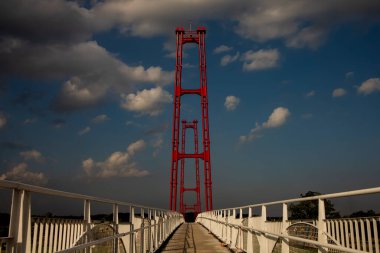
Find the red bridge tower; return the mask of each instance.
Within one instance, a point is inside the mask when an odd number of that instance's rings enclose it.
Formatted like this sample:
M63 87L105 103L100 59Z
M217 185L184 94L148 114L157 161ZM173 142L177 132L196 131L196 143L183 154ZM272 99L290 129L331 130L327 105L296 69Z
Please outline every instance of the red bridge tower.
M172 130L172 158L170 184L170 209L177 211L177 197L178 163L181 159L180 202L180 210L183 214L188 210L194 210L194 214L201 211L200 201L199 164L199 159L203 160L204 170L204 198L206 211L212 210L213 206L212 201L212 186L211 173L210 150L209 126L207 84L206 64L205 35L206 31L205 27L200 27L195 31L190 30L186 32L182 27L176 28L176 59L174 97L173 127ZM182 79L182 64L183 46L187 43L193 43L198 44L199 65L200 77L200 85L198 89L182 89L181 85ZM200 96L202 120L202 143L203 149L200 154L198 147L197 122L189 123L185 121L182 126L182 148L180 152L179 147L179 137L181 117L181 95L196 95ZM184 188L184 159L195 159L196 184L195 188ZM185 128L194 128L194 145L195 149L194 153L185 153ZM184 205L183 194L186 191L195 191L197 194L197 199L195 205Z

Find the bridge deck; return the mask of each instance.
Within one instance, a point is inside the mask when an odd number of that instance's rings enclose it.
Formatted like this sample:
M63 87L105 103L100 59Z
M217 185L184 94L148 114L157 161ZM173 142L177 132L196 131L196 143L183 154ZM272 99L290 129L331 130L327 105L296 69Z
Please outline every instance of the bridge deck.
M169 253L184 253L182 252L191 253L204 253L208 252L223 253L232 253L229 249L223 246L221 242L219 241L202 226L196 223L184 223L179 227L160 252Z

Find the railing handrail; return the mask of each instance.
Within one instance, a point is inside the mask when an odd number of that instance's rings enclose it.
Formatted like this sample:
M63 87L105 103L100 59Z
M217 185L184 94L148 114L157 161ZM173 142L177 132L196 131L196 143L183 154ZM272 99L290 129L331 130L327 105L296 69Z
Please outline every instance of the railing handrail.
M305 197L289 199L277 201L261 203L259 204L255 204L242 206L216 209L212 211L231 210L232 210L257 207L274 205L281 204L286 204L296 202L308 201L322 199L329 199L345 197L362 195L380 193L380 187L376 187L372 188L369 188L365 189L357 190L342 192L320 195L309 197Z
M340 251L348 252L353 253L368 253L368 252L355 249L352 249L333 244L323 243L316 241L299 237L289 235L282 233L277 233L261 229L254 228L246 226L234 224L229 223L209 218L205 217L199 217L199 219L204 219L208 220L228 226L237 228L248 231L251 231L274 236L281 238L284 238L300 242L306 243L313 244L320 248L324 248L322 247L333 249Z
M31 192L68 198L86 200L98 202L102 203L113 204L124 206L130 206L138 208L159 210L158 211L172 212L171 210L153 207L132 203L120 201L104 198L68 192L37 186L13 181L5 180L0 180L0 188L11 189L23 190Z
M91 246L97 245L116 239L132 234L134 234L143 230L146 229L158 226L159 224L152 224L148 226L143 226L134 230L122 233L120 233L116 234L96 240L95 240L85 243L78 245L73 246L70 248L63 250L57 251L54 253L67 253L79 250L84 249ZM167 222L169 221L164 221L164 223Z

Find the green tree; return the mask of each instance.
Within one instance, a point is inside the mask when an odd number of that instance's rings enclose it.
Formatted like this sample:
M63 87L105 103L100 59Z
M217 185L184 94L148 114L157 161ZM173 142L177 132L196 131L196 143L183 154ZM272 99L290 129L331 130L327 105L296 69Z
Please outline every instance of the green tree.
M348 216L351 218L362 217L372 217L378 215L371 209L367 211L361 211L363 210L357 211L355 212Z
M290 203L289 208L291 215L290 214L290 219L317 219L318 217L318 200L312 200L310 201L303 201L296 204L291 204ZM326 218L338 218L340 217L340 213L335 210L334 206L330 200L325 200L325 206ZM308 191L307 193L299 195L303 198L306 197L309 197L321 195L322 194L318 192Z

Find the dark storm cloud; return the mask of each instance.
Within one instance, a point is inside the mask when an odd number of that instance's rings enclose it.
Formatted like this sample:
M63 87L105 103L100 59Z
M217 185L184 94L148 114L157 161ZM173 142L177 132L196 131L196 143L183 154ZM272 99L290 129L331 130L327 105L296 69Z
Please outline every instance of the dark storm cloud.
M0 80L0 97L5 95L7 90L7 85L6 81L5 81L1 79Z
M107 27L105 23L98 22L88 9L82 8L76 3L71 1L61 1L57 0L49 1L35 0L31 1L27 0L4 0L0 2L0 29L2 36L21 39L31 42L40 42L44 43L57 42L61 43L63 42L82 41L91 38L94 31L98 31Z

